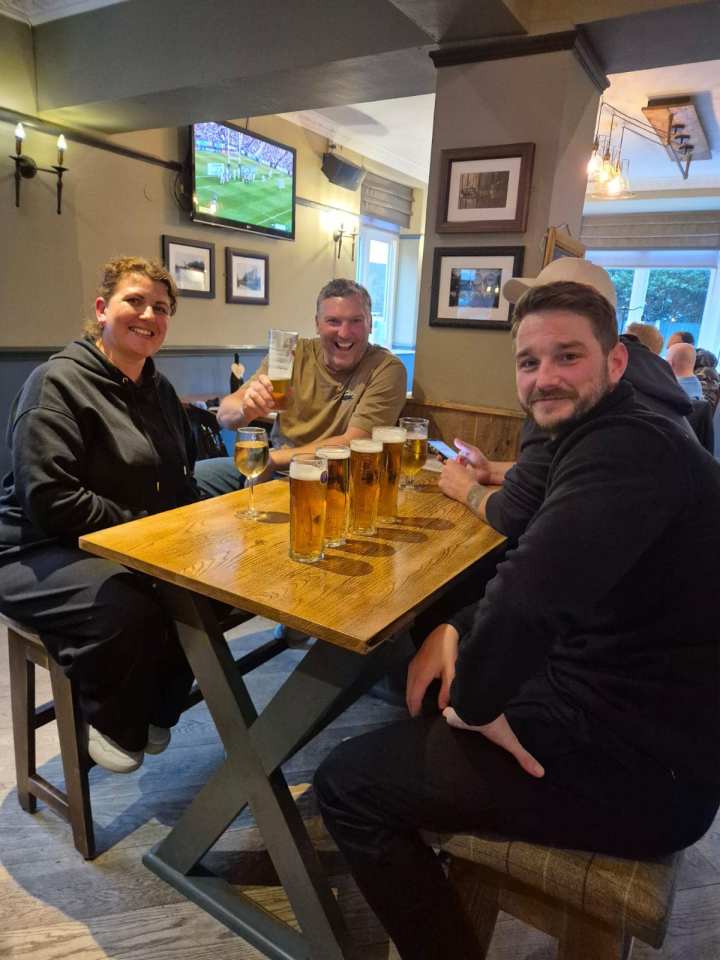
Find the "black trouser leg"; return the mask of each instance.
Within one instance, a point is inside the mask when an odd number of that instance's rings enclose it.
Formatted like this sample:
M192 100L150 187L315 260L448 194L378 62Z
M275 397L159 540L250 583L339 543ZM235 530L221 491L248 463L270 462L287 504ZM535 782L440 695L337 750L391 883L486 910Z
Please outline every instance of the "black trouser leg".
M38 632L49 652L75 684L80 708L86 720L126 749L141 750L146 744L148 723L169 727L177 722L192 682L192 674L175 635L174 625L159 602L151 581L118 565L73 548L48 546L27 550L20 560L0 564L0 610Z
M697 790L681 786L665 771L652 768L628 770L597 750L578 747L556 736L553 756L538 756L547 768L545 778L535 779L524 773L512 757L477 733L451 729L441 716L404 721L340 744L318 768L315 784L320 809L331 834L345 856L360 887L405 960L472 956L466 920L433 853L422 843L419 831L423 828L444 833L484 828L522 839L635 857L669 852L694 841L708 827L717 804L717 796L697 800Z

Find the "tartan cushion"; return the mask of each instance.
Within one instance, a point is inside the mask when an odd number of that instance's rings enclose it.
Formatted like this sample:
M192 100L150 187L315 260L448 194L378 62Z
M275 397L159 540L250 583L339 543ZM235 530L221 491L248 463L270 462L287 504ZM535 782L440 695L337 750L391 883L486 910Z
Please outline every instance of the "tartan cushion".
M677 874L682 858L682 851L666 857L645 861L629 860L598 854L538 845L487 834L425 835L428 840L449 854L477 863L519 882L556 900L657 947L662 944L669 919Z

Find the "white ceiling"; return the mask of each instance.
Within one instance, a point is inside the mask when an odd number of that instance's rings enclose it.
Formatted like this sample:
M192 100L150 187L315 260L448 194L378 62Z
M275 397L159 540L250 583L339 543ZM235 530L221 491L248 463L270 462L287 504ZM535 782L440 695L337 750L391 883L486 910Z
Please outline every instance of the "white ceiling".
M630 179L633 192L640 195L632 206L632 201L587 201L586 213L608 213L610 208L617 212L626 207L641 212L680 209L710 209L720 207L720 64L719 60L612 75L605 101L646 123L641 110L649 98L688 94L693 96L713 154L711 159L691 164L688 180L683 180L677 167L668 157L664 149L631 134L626 134L623 153L630 161ZM285 115L290 119L364 155L395 168L426 184L428 178L433 121L434 95L427 95Z
M38 25L49 21L66 17L125 1L126 0L0 0L0 12L34 25Z

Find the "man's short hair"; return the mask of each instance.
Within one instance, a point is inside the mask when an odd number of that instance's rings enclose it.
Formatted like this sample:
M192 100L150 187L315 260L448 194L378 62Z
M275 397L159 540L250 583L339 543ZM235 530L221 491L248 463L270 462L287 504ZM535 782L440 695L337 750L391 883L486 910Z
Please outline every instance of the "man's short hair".
M337 278L328 282L320 291L317 298L316 309L316 317L319 313L321 303L325 300L332 298L344 298L352 296L356 296L360 298L369 318L371 316L372 308L371 298L367 289L357 282L344 278Z
M523 318L530 314L542 312L557 311L571 312L583 316L590 322L594 336L599 342L603 352L607 356L612 348L618 343L617 321L614 306L593 287L575 282L561 281L530 288L518 301L513 312L512 329L513 340L517 337L518 328Z
M684 343L693 346L695 345L695 339L693 334L688 331L675 331L669 336L667 345L670 346L676 343Z
M624 333L635 336L638 340L654 353L659 354L662 350L664 342L663 337L658 328L651 324L638 322L633 322L625 326Z

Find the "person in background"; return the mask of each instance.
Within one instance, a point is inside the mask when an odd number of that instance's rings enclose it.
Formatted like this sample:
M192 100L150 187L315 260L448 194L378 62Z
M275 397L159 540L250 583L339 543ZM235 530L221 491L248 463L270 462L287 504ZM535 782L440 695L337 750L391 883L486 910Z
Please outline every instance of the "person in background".
M625 325L624 334L635 336L644 346L659 356L662 351L663 345L663 338L658 328L651 324L636 322Z
M672 344L668 347L666 353L666 358L676 377L679 384L691 399L702 399L702 388L699 380L694 372L696 356L696 351L693 345L684 342Z
M117 773L138 769L146 753L160 753L169 743L171 730L186 703L193 677L175 634L173 621L160 602L150 578L78 549L77 540L84 534L192 502L200 496L193 479L194 445L188 420L171 383L156 370L152 359L163 343L176 305L176 288L170 273L158 263L135 256L114 259L106 263L92 318L83 335L31 372L13 406L8 429L13 471L5 477L0 502L0 612L37 632L50 654L74 682L81 713L90 726L88 751L95 763Z
M668 339L666 349L678 343L684 343L693 346L695 345L695 339L693 334L688 331L676 331Z
M466 505L480 518L511 539L518 539L542 502L552 455L549 436L528 418L522 427L518 460L507 462L489 460L478 448L457 437L454 442L461 455L457 461L447 461L439 480L441 490L448 496ZM632 333L620 337L628 353L628 363L622 377L634 387L639 401L652 410L672 420L691 437L695 437L686 418L692 411L692 406L666 361L646 347ZM511 278L503 288L504 297L514 302L530 289L548 282L571 281L590 286L603 296L614 309L616 302L616 292L610 276L603 268L581 258L562 258L545 267L536 278Z
M700 382L703 396L710 404L713 411L717 408L720 391L720 376L717 369L718 359L711 351L697 347L694 372Z
M347 279L335 279L326 284L318 294L315 321L317 337L298 339L286 409L279 413L272 434L272 448L265 478L269 480L274 470L287 468L293 454L313 452L318 445L346 445L353 439L371 436L373 427L396 424L406 398L406 376L404 364L385 348L368 343L372 325L370 296L364 286ZM234 430L276 410L266 357L259 369L248 382L222 400L217 415L221 427ZM198 481L206 492L217 494L239 489L244 482L230 458L199 461L195 470Z
M319 766L313 782L322 816L358 883L404 960L474 960L479 950L466 914L422 830L445 833L491 830L512 838L630 858L655 858L693 844L709 828L720 804L720 639L705 623L716 594L716 546L720 537L720 466L680 428L638 403L622 375L627 359L610 303L587 284L557 282L533 288L516 304L513 327L517 390L522 408L552 440L553 456L541 505L515 550L509 551L481 601L468 593L465 606L429 634L409 667L407 692L408 718L340 743ZM417 716L428 684L441 680L435 715ZM677 564L689 554L693 564Z

